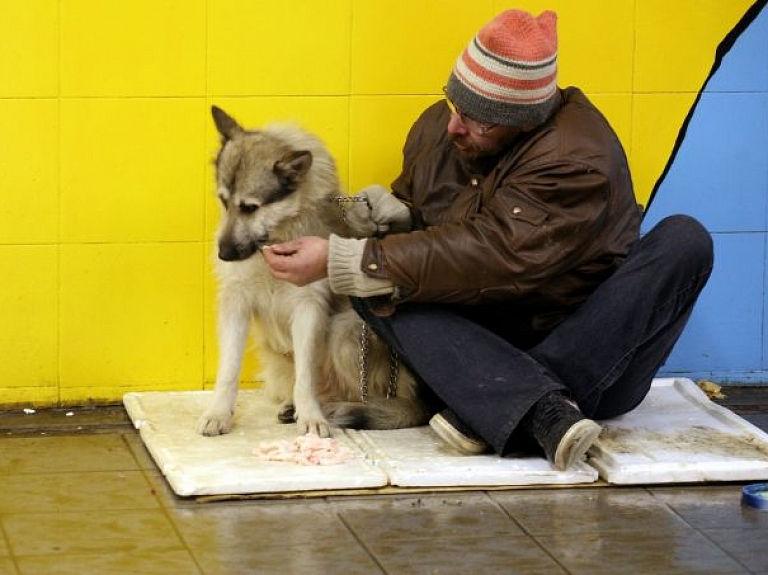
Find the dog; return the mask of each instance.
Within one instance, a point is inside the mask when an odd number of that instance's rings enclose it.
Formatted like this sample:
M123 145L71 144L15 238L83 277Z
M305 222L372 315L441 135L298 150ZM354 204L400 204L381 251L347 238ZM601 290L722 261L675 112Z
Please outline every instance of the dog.
M219 363L213 398L196 425L199 434L213 436L228 433L232 429L241 365L251 324L254 328L267 394L279 404L277 419L282 422L296 422L298 435L309 433L328 438L334 426L367 429L392 429L426 424L429 414L420 398L416 377L403 365L393 364L389 348L366 327L352 308L348 297L333 294L326 279L301 287L273 278L262 256L262 247L307 235L327 237L332 233L349 237L363 237L367 232L353 229L340 210L339 199L343 198L334 160L319 138L296 126L275 124L248 131L221 109L213 105L212 114L221 142L215 161L217 194L222 206L222 216L216 236L217 248ZM392 365L397 365L396 383Z

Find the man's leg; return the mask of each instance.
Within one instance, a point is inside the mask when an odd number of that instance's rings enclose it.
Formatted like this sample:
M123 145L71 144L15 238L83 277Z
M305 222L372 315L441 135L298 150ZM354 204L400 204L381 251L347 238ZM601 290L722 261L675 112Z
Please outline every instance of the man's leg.
M549 391L566 389L552 373L525 353L483 327L444 306L427 304L402 304L393 316L379 317L373 314L366 300L353 298L353 304L357 311L419 377L458 417L478 434L498 453L503 454L509 450L509 439L521 419L537 400Z
M698 296L709 278L713 263L712 241L708 232L695 220L686 216L673 216L662 221L638 241L623 264L614 275L604 282L574 314L558 327L541 343L529 351L530 355L558 375L568 388L581 409L589 417L601 419L617 416L636 407L647 394L654 376L667 358L685 326Z

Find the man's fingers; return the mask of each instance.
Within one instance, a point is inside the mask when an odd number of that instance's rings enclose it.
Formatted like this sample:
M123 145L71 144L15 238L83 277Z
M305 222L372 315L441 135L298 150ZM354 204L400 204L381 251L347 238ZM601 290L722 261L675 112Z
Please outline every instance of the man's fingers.
M275 244L263 247L264 250L267 250L277 255L283 256L287 256L295 254L299 248L299 244L297 240L292 240L279 244Z

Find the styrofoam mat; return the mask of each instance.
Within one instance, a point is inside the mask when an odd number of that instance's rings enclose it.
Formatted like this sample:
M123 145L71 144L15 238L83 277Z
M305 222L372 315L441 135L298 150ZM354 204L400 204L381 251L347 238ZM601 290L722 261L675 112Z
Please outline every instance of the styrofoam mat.
M611 483L655 483L768 478L768 435L733 413L710 402L692 381L683 379L657 379L645 401L633 413L603 423L606 428L588 461L562 473L540 457L463 456L447 448L428 427L386 431L336 430L333 435L359 456L342 465L306 466L282 462L263 462L252 453L261 441L295 438L296 426L276 423L277 407L256 390L240 391L232 433L216 437L202 437L195 432L196 421L210 400L211 392L146 392L125 394L124 405L146 446L175 493L182 496L273 494L330 490L338 492L386 488L468 488L595 483L600 477Z
M710 401L691 379L655 379L650 393L636 409L625 415L602 422L604 429L597 443L590 451L590 462L605 480L614 484L639 484L712 481L736 481L768 478L768 434L731 411Z

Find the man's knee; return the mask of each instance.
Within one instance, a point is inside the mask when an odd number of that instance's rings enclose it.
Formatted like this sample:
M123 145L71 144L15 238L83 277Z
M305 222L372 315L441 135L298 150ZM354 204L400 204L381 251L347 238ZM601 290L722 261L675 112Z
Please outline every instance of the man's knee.
M691 216L679 214L666 217L662 220L649 232L648 236L656 234L656 241L663 244L667 254L671 256L674 264L688 268L698 273L707 274L711 271L713 264L713 242L710 234L702 224Z

